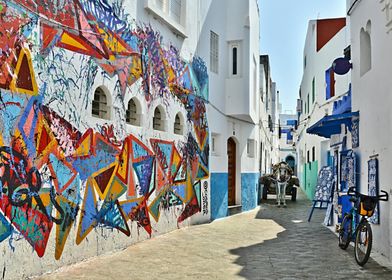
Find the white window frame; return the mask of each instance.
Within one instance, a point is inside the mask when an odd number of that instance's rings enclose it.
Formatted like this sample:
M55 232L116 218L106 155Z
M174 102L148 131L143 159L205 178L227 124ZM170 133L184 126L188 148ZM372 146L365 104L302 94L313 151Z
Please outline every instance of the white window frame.
M178 112L175 116L174 125L173 130L174 134L179 135L183 135L184 133L184 127L183 123L184 123L182 115L179 113ZM179 120L179 123L177 123L177 116Z
M211 29L210 31L210 68L211 72L218 74L219 72L219 35L213 31Z
M162 21L167 24L172 31L176 34L185 39L187 36L185 27L186 12L187 8L186 10L187 0L145 0L145 9L153 14L154 18ZM172 2L174 3L180 4L180 15L173 16L174 12L169 8L173 6Z
M98 118L108 120L110 120L110 98L104 88L100 87L97 87L94 92L92 103L91 102L92 106L91 112L92 116ZM95 96L100 96L105 97L105 100L101 100L101 98L100 97L98 101ZM98 95L96 95L97 93L98 91Z
M219 156L220 154L220 145L219 147L220 134L216 133L212 133L211 136L211 154L214 156Z
M247 156L250 158L254 158L256 155L256 150L255 145L256 147L256 141L253 139L247 139Z
M241 77L242 73L242 59L241 61L242 55L241 42L239 41L231 41L233 42L229 42L229 60L230 64L229 69L229 76L232 77ZM237 72L235 75L233 72L233 62L234 64L233 49L236 48L237 50Z
M128 101L126 109L126 123L130 125L136 126L140 126L140 115L141 117L140 110L140 105L135 97L133 97ZM131 113L129 110L129 105L131 101L133 101L135 105L135 110L134 115L131 115Z
M165 117L165 113L164 109L160 106L156 106L153 112L153 116L152 121L153 121L152 126L153 126L153 130L165 132L166 131L166 127L165 125L166 121ZM159 110L160 116L160 118L158 119L155 118L155 111L158 110Z

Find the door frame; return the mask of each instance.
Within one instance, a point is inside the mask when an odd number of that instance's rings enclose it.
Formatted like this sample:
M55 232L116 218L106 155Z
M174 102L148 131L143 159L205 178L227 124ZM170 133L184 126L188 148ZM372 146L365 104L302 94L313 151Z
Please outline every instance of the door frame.
M228 199L228 206L231 206L241 204L237 202L241 201L241 198L239 189L240 183L240 172L239 174L240 166L239 147L239 143L235 137L229 137L227 140L227 152L230 139L233 143L234 147L235 158L234 159L234 187L234 204L230 204L230 202ZM229 164L229 160L227 157L227 162L228 176L229 178L229 167L228 169ZM228 183L228 197L229 195L229 181Z

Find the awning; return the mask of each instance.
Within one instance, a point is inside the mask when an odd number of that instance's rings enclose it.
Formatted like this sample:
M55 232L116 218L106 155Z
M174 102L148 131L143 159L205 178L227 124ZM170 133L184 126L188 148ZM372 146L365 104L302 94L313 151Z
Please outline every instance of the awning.
M345 124L351 132L351 129L353 118L359 118L359 112L348 112L350 113L337 114L328 116L325 116L313 125L306 130L307 133L316 135L328 138L335 134L340 134L341 130L341 124Z

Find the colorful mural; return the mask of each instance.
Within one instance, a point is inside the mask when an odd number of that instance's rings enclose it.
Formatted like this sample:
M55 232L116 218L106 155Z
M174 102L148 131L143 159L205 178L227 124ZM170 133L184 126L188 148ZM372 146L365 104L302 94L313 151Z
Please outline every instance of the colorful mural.
M43 257L51 233L55 234L55 259L60 258L72 227L76 226L76 244L80 244L94 228L100 226L116 229L126 235L130 235L129 223L135 223L151 235L153 230L151 220L159 221L161 212L173 207L178 207L182 210L177 219L178 224L197 213L208 214L207 192L209 175L208 158L208 129L205 104L208 98L208 78L206 66L202 59L195 57L190 63L182 60L175 46L164 47L160 33L148 26L131 26L118 1L96 0L26 0L10 1L0 0L0 243L16 232L27 240L39 257ZM79 120L75 103L87 104L91 102L92 86L99 72L107 79L116 79L119 96L124 96L137 81L141 81L140 89L148 104L159 97L163 105L171 98L177 99L187 111L188 133L182 142L167 141L125 134L124 130L116 133L113 125L91 127ZM71 104L66 97L71 95L75 102ZM77 59L80 69L74 66Z

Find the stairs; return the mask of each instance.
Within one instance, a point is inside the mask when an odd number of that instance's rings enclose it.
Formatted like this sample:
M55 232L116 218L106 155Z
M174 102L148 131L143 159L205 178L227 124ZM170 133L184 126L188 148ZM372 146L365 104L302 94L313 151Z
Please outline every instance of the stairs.
M234 215L242 212L242 205L230 205L232 206L228 206L228 216Z

